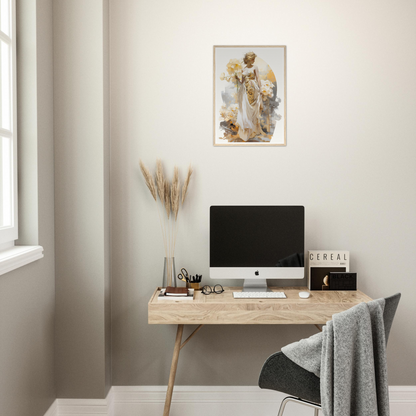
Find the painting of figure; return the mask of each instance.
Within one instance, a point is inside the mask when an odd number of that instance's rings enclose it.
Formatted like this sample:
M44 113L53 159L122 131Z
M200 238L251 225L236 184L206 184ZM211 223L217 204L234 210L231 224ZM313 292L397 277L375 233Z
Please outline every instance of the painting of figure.
M286 50L284 46L214 46L214 145L218 146L225 145L286 145Z

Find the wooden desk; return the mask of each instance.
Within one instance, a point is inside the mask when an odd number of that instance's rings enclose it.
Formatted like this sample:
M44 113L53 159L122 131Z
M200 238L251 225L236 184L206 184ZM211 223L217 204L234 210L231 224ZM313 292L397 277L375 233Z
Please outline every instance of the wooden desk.
M174 324L178 325L163 416L169 416L170 407L180 349L206 324L212 325L221 324L312 324L318 327L332 319L332 315L346 310L362 302L368 302L372 299L360 291L313 291L308 299L299 298L299 291L309 291L306 287L299 287L271 288L275 291L284 291L287 297L286 299L234 299L232 291L241 291L242 287L224 287L225 291L221 294L203 295L200 291L196 291L194 301L183 301L177 300L161 301L157 299L160 289L156 289L151 298L148 305L148 324ZM182 337L184 325L195 325L199 325L189 337L182 343Z

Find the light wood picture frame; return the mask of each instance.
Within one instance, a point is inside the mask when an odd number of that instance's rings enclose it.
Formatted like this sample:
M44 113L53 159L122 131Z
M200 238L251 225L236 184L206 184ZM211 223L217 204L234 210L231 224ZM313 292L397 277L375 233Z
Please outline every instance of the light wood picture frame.
M214 146L286 146L287 105L286 78L286 46L213 46L213 71L213 125Z

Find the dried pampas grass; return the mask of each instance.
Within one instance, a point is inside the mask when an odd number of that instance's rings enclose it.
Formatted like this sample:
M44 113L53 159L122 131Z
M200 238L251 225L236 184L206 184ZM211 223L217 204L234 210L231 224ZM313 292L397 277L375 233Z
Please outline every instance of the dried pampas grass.
M170 200L170 188L169 183L166 179L164 182L164 204L168 220L169 220L170 216L171 209Z
M158 193L160 200L164 205L164 183L165 181L164 176L163 167L162 163L160 159L157 159L156 164L156 184Z
M156 202L162 230L166 258L173 258L176 244L178 216L181 203L183 204L187 195L190 179L193 172L191 165L189 165L188 171L182 189L182 196L180 190L181 190L179 174L179 170L177 166L174 167L173 179L171 185L165 176L162 161L157 158L156 165L155 179L140 159L140 168L147 186L150 191L153 198ZM168 276L168 282L172 282L175 276ZM162 211L160 205L157 200L158 195L162 206ZM166 215L162 214L165 210ZM168 272L171 272L171 266Z
M189 184L191 176L193 172L192 166L190 164L189 166L186 179L185 180L182 190L182 205L184 202L186 197Z
M140 168L144 177L145 181L145 182L153 197L156 202L157 197L156 194L156 189L153 177L150 172L146 167L140 159Z
M176 222L178 215L179 209L180 193L179 172L178 168L175 166L174 170L174 174L171 187L171 203L172 213L174 216Z

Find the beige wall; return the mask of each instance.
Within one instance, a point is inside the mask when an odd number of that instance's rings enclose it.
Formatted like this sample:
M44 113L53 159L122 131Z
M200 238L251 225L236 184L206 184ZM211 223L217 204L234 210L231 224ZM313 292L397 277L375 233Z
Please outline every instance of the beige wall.
M41 244L44 249L44 258L0 277L0 414L10 416L43 416L55 398L54 369L54 318L55 312L54 248L53 118L52 61L52 0L17 0L18 38L18 104L19 118L18 122L19 156L20 167L19 172L19 211L20 231L18 244Z
M208 284L208 209L211 204L303 204L306 208L306 249L345 249L351 252L352 270L358 272L359 288L375 298L401 291L403 296L389 344L389 380L391 385L416 385L416 335L411 318L416 316L414 265L415 240L416 168L414 161L416 153L416 69L415 34L416 4L410 1L275 1L261 0L257 2L183 0L179 2L118 0L110 2L111 63L112 213L112 307L113 385L162 385L167 383L175 329L169 326L148 326L147 321L147 302L154 288L161 283L163 252L157 214L139 171L139 157L151 167L159 156L170 171L175 163L185 170L189 162L193 163L195 172L179 233L176 254L177 266L202 274ZM250 45L287 44L288 146L283 148L213 148L212 142L212 45ZM255 385L261 365L267 356L285 344L316 332L312 327L221 326L204 328L184 350L177 376L178 385Z
M55 215L56 237L56 385L58 398L102 398L106 396L111 385L110 362L110 308L109 197L109 143L108 90L108 0L72 1L54 1L54 115L55 155Z

